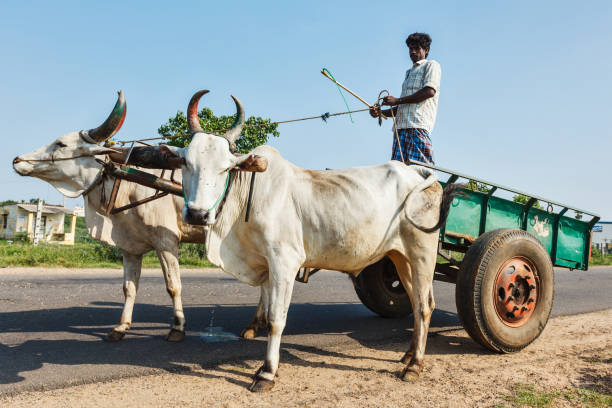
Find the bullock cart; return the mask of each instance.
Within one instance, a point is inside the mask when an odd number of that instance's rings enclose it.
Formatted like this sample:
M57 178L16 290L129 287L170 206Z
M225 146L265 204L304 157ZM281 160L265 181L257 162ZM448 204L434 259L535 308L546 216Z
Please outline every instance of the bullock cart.
M591 230L600 217L592 213L481 179L438 167L414 162L449 176L443 185L463 179L471 181L472 188L464 190L464 195L454 199L447 221L439 233L439 256L434 279L456 284L455 296L458 314L465 329L476 342L493 351L504 353L518 351L534 341L544 329L552 308L554 293L553 266L582 270L587 270L590 256ZM353 281L357 296L366 307L383 317L401 317L412 313L411 302L399 279L391 259L386 258L365 268ZM163 168L166 158L159 157L159 149L152 147L138 147L110 157L119 164L108 163L108 172L117 178L145 185L158 190L151 200L168 193L183 196L180 183L141 172L128 165ZM297 272L296 280L305 283L318 269L303 269ZM526 197L525 203L514 202L511 197L515 193ZM120 211L139 204L135 203L116 210L110 200L109 211ZM534 205L538 202L545 204L546 208Z

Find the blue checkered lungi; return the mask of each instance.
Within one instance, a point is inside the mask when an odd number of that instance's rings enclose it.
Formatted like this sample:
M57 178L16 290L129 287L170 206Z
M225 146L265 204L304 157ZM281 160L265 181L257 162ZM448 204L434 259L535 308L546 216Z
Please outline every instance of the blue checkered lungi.
M435 164L433 158L433 150L429 134L429 132L423 129L412 128L398 129L398 135L401 145L401 149L404 160L408 165L408 159L423 162L429 164ZM392 160L402 161L402 158L394 132L393 134L393 141Z

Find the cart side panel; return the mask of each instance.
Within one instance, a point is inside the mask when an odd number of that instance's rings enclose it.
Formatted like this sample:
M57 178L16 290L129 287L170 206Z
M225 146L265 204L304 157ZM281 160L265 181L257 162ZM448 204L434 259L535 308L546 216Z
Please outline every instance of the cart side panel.
M521 215L524 207L519 203L517 203L497 197L490 197L488 203L488 208L484 232L494 229L501 228L510 228L521 229Z
M453 201L451 207L444 229L445 232L451 232L469 235L475 237L479 237L479 222L484 199L484 195L468 190L464 190L466 197L456 197ZM444 241L449 242L456 242L453 238L444 236Z
M529 211L526 231L535 236L543 245L551 255L553 247L553 230L555 214L549 214L544 210L533 208Z
M590 233L588 223L568 217L561 217L559 225L556 256L553 262L556 265L579 269L584 269L588 262L587 244L585 246L585 240L589 241Z

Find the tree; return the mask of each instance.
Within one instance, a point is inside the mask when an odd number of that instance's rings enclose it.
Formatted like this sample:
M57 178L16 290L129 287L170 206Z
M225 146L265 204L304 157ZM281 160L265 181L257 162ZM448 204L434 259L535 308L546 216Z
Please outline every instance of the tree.
M12 200L5 200L0 202L0 206L15 204L17 203L16 201Z
M246 125L242 133L236 141L237 151L240 153L246 153L250 151L254 148L267 142L269 135L277 137L281 134L277 131L277 124L271 124L269 119L265 119L251 116L246 121ZM182 136L168 139L168 145L183 147L186 146L190 140L186 115L182 111L178 111L176 115L168 119L168 122L159 127L158 132L161 136L167 137L172 136ZM210 108L204 107L198 114L202 128L205 132L223 134L232 124L235 119L235 115L229 116L215 116Z
M477 183L477 182L473 180L469 180L466 186L466 188L476 192L487 193L491 190L490 189L486 184L481 183Z
M513 197L513 201L518 203L525 204L531 199L531 197L520 194ZM536 200L531 208L544 209L540 204L538 200Z

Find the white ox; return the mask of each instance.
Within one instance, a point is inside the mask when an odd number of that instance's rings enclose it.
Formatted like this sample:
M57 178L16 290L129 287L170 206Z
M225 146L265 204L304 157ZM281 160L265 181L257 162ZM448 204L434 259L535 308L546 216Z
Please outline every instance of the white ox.
M107 120L98 128L86 131L68 133L49 144L29 153L16 157L13 161L14 170L20 175L36 177L48 182L69 198L83 195L88 232L93 238L120 248L123 254L125 303L119 324L105 337L106 341L120 341L132 324L132 314L141 271L142 257L147 252L155 250L161 263L167 290L172 299L174 319L167 341L182 341L185 335L185 320L181 298L181 284L178 257L178 242L204 242L204 228L191 226L181 220L181 212L185 202L182 198L171 195L152 201L114 215L106 215L106 202L109 198L114 181L112 177L100 177L102 166L95 159L102 159L114 150L97 145L111 137L120 129L125 117L126 107L124 94L120 92L116 105ZM154 190L134 183L123 182L119 190L116 203L120 206L151 196ZM261 324L255 319L243 333L247 337L253 337ZM161 171L143 169L159 176ZM181 181L181 172L177 171L174 178Z
M170 158L182 157L183 185L187 206L182 210L185 222L207 226L206 252L210 261L243 282L262 287L264 315L268 323L268 345L264 365L256 372L250 388L253 392L272 389L279 364L279 348L292 293L296 271L303 267L336 270L356 275L365 267L387 256L394 262L401 281L412 302L414 314L414 332L410 348L402 360L407 364L400 375L402 379L411 380L418 378L423 368L423 359L430 317L434 308L432 285L437 252L438 230L445 221L453 197L457 192L459 185L450 185L443 191L433 172L421 167L410 167L395 161L376 166L330 171L302 170L286 160L272 147L259 146L246 156L235 157L230 150L234 140L203 132L197 119L197 106L199 98L208 91L198 91L189 103L188 118L192 139L188 148L161 147ZM250 174L236 170L264 171L256 177L249 221L245 222L249 192ZM244 115L240 102L234 97L238 109L239 129L244 125Z

